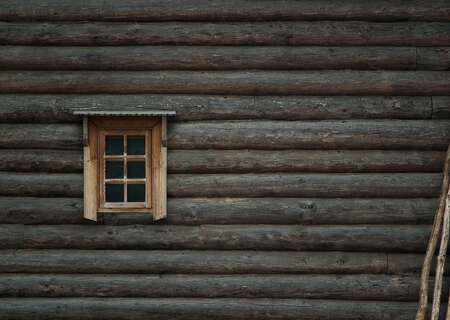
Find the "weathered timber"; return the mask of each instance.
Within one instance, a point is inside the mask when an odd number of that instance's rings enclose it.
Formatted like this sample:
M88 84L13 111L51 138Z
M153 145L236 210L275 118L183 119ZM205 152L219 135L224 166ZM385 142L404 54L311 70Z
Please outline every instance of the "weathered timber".
M316 226L244 225L166 226L162 225L144 226L137 225L131 226L95 226L91 225L79 226L72 225L48 226L0 225L1 239L0 248L5 249L23 248L30 249L115 249L130 250L134 249L145 250L261 250L321 251L406 252L424 252L426 245L426 241L429 236L430 226L388 225Z
M351 70L317 71L262 71L255 71L92 71L3 71L0 75L0 93L107 93L128 94L137 93L224 94L257 95L294 95L298 94L313 95L444 95L450 95L450 73L435 71L355 71Z
M214 149L293 149L297 148L306 149L423 149L446 149L450 138L450 121L336 121L292 122L252 121L205 122L192 122L173 124L169 127L168 143L171 149L193 149L197 148Z
M344 151L286 150L282 151L248 150L171 150L168 157L168 170L172 173L247 173L270 172L415 172L440 172L444 161L445 152L433 151L382 151L378 150L362 151ZM20 166L16 158L10 160L11 164ZM1 167L2 152L0 150L0 169Z
M168 203L168 217L157 224L180 225L225 224L308 224L427 224L431 223L436 205L436 199L350 199L276 198L169 198ZM0 197L0 224L85 224L91 222L83 218L83 206L82 199L71 198ZM148 215L126 213L128 214L101 214L98 223L110 225L154 224L152 217Z
M67 150L29 149L0 149L0 171L27 172L42 172L65 173L75 173L82 172L83 168L83 153L78 151Z
M380 45L403 46L443 46L450 45L450 24L446 22L388 22L384 23L376 22L350 21L287 22L276 21L272 22L236 22L232 23L168 22L138 23L110 23L104 22L48 23L10 22L0 22L0 45L62 45L69 46L73 45L88 46L113 45L272 45L276 46L291 45Z
M413 121L391 120L368 121L364 120L344 121L258 121L208 121L173 123L169 125L168 138L169 149L261 149L265 150L298 149L389 149L398 150L403 149L444 150L447 146L450 136L450 121L446 120L432 121L421 120ZM69 124L0 124L0 148L30 148L81 149L82 130L81 125Z
M417 48L417 68L421 70L450 70L450 47L435 47L431 48Z
M27 196L50 197L81 197L83 193L83 178L81 174L59 174L55 173L51 174L19 173L0 172L0 195L11 196Z
M443 164L445 153L438 151L382 151L378 150L358 151L343 150L345 151L285 150L281 151L245 150L240 151L230 150L170 150L168 156L168 173L242 173L287 172L422 172L440 172ZM74 173L83 171L83 159L82 152L69 150L19 149L0 149L0 171Z
M395 96L391 97L371 96L257 96L175 95L63 95L6 95L0 95L0 122L22 122L26 123L39 122L80 122L80 117L72 115L74 110L125 110L175 110L178 114L170 121L183 120L232 120L247 119L302 120L347 119L355 118L368 119L430 119L432 115L431 97L408 96Z
M365 198L434 198L438 195L442 175L437 173L401 173L345 174L307 174L282 173L278 174L172 174L168 176L168 197L306 197L329 198L337 197L348 198L360 197ZM0 195L7 196L68 197L81 197L83 193L82 174L62 174L20 173L0 172Z
M0 124L0 148L34 148L71 149L81 150L82 129L80 125L66 124Z
M389 319L408 320L414 316L416 306L415 302L347 301L310 299L312 300L288 299L228 299L170 298L162 299L140 298L63 298L1 298L0 307L3 316L7 319L23 320L32 317L36 320L59 319L75 319L98 320L109 319L134 320L138 319L163 320L183 320L205 318L213 320L259 320L263 319L294 320L304 319L313 320L325 319L342 320L358 320L362 319L381 320Z
M436 96L432 98L433 100L433 118L436 119L449 119L450 117L450 97L446 96Z
M380 274L388 272L387 254L383 253L316 252L274 251L178 251L172 250L166 251L90 250L1 250L0 271L4 273L70 273L93 274L103 273L116 274L124 273L141 274L153 273L158 274L176 273L193 274L275 274L279 273L294 274L303 273L326 274L340 273L345 274L356 274L367 273ZM401 274L405 267L411 270L410 266L398 265L394 271ZM398 256L413 256L418 261L421 255L402 254Z
M178 46L137 46L115 47L61 47L17 46L1 46L0 51L0 70L138 70L229 70L250 69L285 70L335 69L386 70L416 70L416 49L412 47L268 47L260 46L256 47ZM425 64L421 69L427 69Z
M30 20L55 21L171 21L253 21L276 20L355 20L388 21L414 20L427 21L449 21L450 9L449 3L443 0L421 1L409 1L405 3L401 1L375 1L348 0L337 3L326 1L294 1L290 0L278 1L258 1L244 2L240 0L230 0L226 1L216 0L177 0L165 1L159 0L109 1L107 6L101 1L92 1L80 3L67 0L39 2L38 5L32 1L18 0L3 0L0 6L0 19L10 21Z
M419 282L416 276L406 275L282 275L133 275L69 275L47 274L42 275L22 274L0 274L0 297L146 297L150 298L167 297L230 298L296 298L319 299L364 300L416 301L419 289ZM445 285L445 297L448 291Z

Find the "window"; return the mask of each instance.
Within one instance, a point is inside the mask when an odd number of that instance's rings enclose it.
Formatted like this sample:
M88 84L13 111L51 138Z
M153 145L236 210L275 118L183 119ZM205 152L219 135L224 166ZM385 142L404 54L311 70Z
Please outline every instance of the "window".
M98 213L122 213L137 212L151 214L155 220L166 217L166 159L167 155L166 142L166 116L175 113L166 111L137 112L127 116L122 112L107 112L79 111L74 113L83 115L84 149L84 214L85 218L96 221Z

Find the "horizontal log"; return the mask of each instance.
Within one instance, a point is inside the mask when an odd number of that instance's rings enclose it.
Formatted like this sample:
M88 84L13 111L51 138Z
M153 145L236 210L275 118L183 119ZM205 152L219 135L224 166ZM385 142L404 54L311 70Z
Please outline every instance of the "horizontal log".
M328 319L341 320L358 320L363 319L380 320L391 319L402 320L411 319L416 313L416 302L348 301L330 300L270 299L209 299L181 298L161 299L139 298L63 298L1 298L0 307L5 318L19 320L25 319L46 320L50 317L57 319L122 319L181 320L205 318L217 320L248 320L275 319L280 320L307 319L311 320Z
M356 121L210 121L175 123L169 125L168 139L169 149L261 149L266 150L289 149L392 149L397 150L404 149L445 150L450 138L450 121L444 120L424 121L426 120L408 121L395 120L387 121L365 121ZM0 148L7 148L11 149L36 148L74 149L81 150L81 142L82 134L81 125L69 124L0 124Z
M351 71L342 70L338 71L212 71L208 72L196 71L57 71L5 71L0 74L0 93L104 93L129 94L133 93L202 94L277 95L293 95L297 94L316 95L450 95L450 73L435 71Z
M449 119L450 117L450 97L446 96L436 96L438 97L433 97L433 118L438 119Z
M237 152L233 150L170 150L168 156L168 173L253 173L276 172L410 172L441 172L443 164L445 153L438 151L382 151L378 150L356 151L336 151L294 150L278 151L244 150ZM73 173L82 172L83 168L83 157L81 151L64 150L28 149L0 149L0 171Z
M0 297L7 297L146 297L150 298L169 297L226 298L297 298L320 299L362 300L417 301L419 288L419 280L417 276L403 275L399 276L385 275L235 275L105 275L69 275L47 274L42 275L22 274L1 274L0 279ZM448 279L445 279L443 295L447 295L447 287Z
M27 125L7 124L0 124L0 148L41 148L64 149L74 149L81 150L82 144L81 146L82 129L80 125L64 124L31 124Z
M353 118L368 119L430 119L432 115L431 97L423 97L415 96L411 97L399 96L390 97L376 96L334 96L330 97L322 96L222 96L190 95L42 95L6 95L0 95L0 122L22 122L26 123L37 122L80 122L80 117L72 115L74 110L124 110L125 106L127 110L174 110L178 114L170 121L183 120L226 120L253 119L298 120L349 119Z
M0 259L0 272L5 273L65 273L98 274L106 273L113 274L127 273L134 274L147 274L151 273L162 274L173 273L196 274L275 274L279 273L294 274L303 273L326 274L340 273L345 274L352 274L371 273L376 274L387 273L387 254L383 253L316 252L250 251L160 251L154 250L148 251L122 250L118 251L110 250L44 250L2 250L2 259ZM391 264L391 271L402 272L405 267L411 269L412 262L408 267L401 263L397 268ZM422 256L401 254L400 256L413 256L417 258Z
M373 22L353 21L288 22L275 21L271 22L237 22L231 23L175 22L131 23L91 23L87 22L67 23L0 22L0 45L61 45L70 46L74 45L87 46L112 45L273 45L277 46L290 45L372 45L395 46L443 46L450 45L450 24L446 22Z
M82 4L66 0L47 2L37 5L33 2L22 0L3 0L0 6L0 19L12 21L22 20L65 21L168 21L176 20L181 21L250 21L273 20L355 20L388 21L408 20L449 21L450 7L447 1L438 0L428 1L410 1L406 4L401 1L376 1L378 2L349 0L336 3L325 1L295 1L289 0L283 1L282 5L276 1L253 1L249 3L238 0L229 1L211 0L174 0L168 1L152 0L124 1L110 0L106 7L102 1L90 1Z
M325 224L431 224L437 204L437 199L341 199L270 198L168 198L168 217L157 224L180 225L226 224L302 224L306 225ZM91 222L83 218L83 206L82 199L72 198L58 198L0 197L0 224L86 224ZM150 215L130 213L126 214L103 214L99 216L99 224L114 225L149 224L155 223Z
M306 197L329 198L337 197L348 198L433 198L438 196L442 178L440 173L405 173L371 174L303 174L284 173L286 174L173 174L168 176L168 197ZM0 195L5 196L67 197L82 197L83 191L83 180L81 174L49 174L0 172Z
M450 122L446 121L348 121L299 122L242 121L227 122L191 122L180 124L174 124L170 126L168 139L169 147L175 149L193 149L197 148L214 149L293 149L297 148L314 149L409 149L445 149L450 138Z
M417 48L417 68L421 70L450 70L450 47L435 47L431 48Z
M378 251L393 252L424 252L430 229L429 226L385 225L322 226L236 225L173 226L138 226L71 226L67 225L53 226L38 226L4 225L0 226L2 242L0 248L5 249L63 249L67 248L78 249L105 249L174 250L285 250L300 251L304 250L333 251L362 251L374 252Z
M0 172L0 195L9 196L27 196L50 197L82 197L83 193L83 176L80 174L48 174L16 173Z
M236 70L245 69L290 70L330 69L391 70L416 70L416 49L412 47L264 47L233 47L177 46L175 50L173 46L137 46L115 47L59 47L1 46L0 51L0 70L138 70ZM421 69L427 69L425 64Z

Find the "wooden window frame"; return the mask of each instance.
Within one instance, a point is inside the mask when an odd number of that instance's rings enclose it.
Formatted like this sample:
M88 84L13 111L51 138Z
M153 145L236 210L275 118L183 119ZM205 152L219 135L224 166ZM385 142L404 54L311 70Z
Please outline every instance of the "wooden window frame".
M84 218L96 221L98 213L115 213L120 214L141 212L152 214L155 221L164 218L167 213L167 182L167 152L166 143L167 121L165 116L139 117L92 116L83 118L84 138ZM109 204L104 201L104 184L105 136L110 133L119 135L126 134L141 134L145 133L146 139L146 163L146 203L119 203Z

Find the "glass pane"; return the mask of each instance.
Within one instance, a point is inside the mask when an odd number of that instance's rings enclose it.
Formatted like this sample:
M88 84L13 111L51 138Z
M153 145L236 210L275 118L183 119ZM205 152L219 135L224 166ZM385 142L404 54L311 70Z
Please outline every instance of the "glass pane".
M106 136L106 155L122 155L124 152L124 145L123 136Z
M105 189L106 189L105 193L106 197L106 202L124 202L124 185L122 184L106 184Z
M106 179L119 179L124 178L124 165L123 161L108 161L110 160L106 161Z
M128 136L127 146L128 150L127 149L127 154L132 155L145 155L145 136Z
M128 161L127 166L127 178L134 179L145 178L145 161Z
M128 202L145 202L145 184L128 184L127 187L127 192Z

